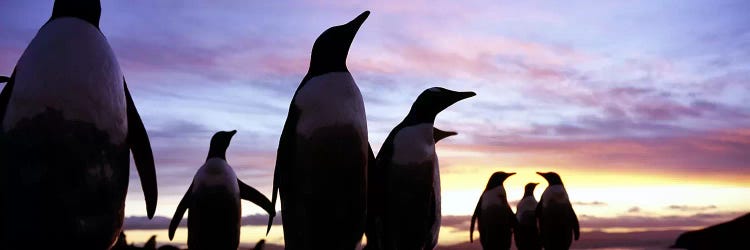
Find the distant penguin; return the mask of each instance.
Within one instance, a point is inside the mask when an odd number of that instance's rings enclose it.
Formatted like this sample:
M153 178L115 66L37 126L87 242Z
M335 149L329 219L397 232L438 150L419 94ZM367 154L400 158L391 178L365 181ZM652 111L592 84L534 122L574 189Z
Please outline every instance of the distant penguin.
M369 189L370 195L368 215L371 221L382 221L383 235L383 249L433 249L437 243L441 217L440 194L440 184L438 160L435 150L435 133L432 127L437 114L458 101L474 96L475 92L458 92L434 86L422 92L413 104L405 119L390 132L378 154L377 163L369 172L370 184Z
M359 243L365 228L367 193L367 164L375 159L369 146L365 109L362 96L346 65L346 58L353 39L370 12L366 11L346 24L329 28L318 37L313 46L309 69L293 97L279 143L274 176L272 201L275 205L278 190L281 196L282 219L286 249L354 249ZM268 228L272 225L269 219Z
M0 239L4 246L14 246L28 242L36 242L35 248L109 249L114 244L122 228L130 168L131 150L143 189L148 217L152 218L156 207L157 189L153 156L148 136L132 99L115 55L99 28L101 9L99 0L56 0L51 17L39 30L22 55L0 95L0 165L1 215L2 227Z
M375 216L369 216L368 212L368 218L366 230L365 232L367 237L367 245L363 248L366 250L375 250L382 249L382 241L383 235L382 222L382 218ZM437 128L433 127L433 136L435 143L445 138L452 136L457 135L457 133L452 131L444 131ZM376 180L369 181L369 186L378 186L379 189L382 189L384 183L372 183Z
M511 237L514 229L517 228L518 222L508 203L506 193L503 184L507 178L515 174L499 171L492 174L478 202L471 220L470 231L470 242L473 242L473 235L475 220L479 222L478 226L482 248L487 250L502 249L510 249L511 245Z
M250 201L264 209L272 219L275 215L275 210L270 201L262 194L255 189L240 181L226 159L226 151L236 130L218 132L212 137L210 147L206 161L197 172L188 190L180 202L171 221L169 228L169 237L171 241L185 211L190 208L188 219L188 249L229 249L236 250L239 243L241 220L241 199Z
M516 246L518 250L541 250L541 243L539 239L539 235L535 211L538 203L534 196L534 190L538 183L528 183L525 187L524 195L517 205L516 213L516 217L519 222L519 225L517 229L514 233L514 238Z
M536 172L548 181L549 186L544 191L536 208L536 214L538 221L540 236L543 248L548 250L569 249L573 239L578 240L580 236L579 225L578 220L562 182L560 176L554 172L542 173Z

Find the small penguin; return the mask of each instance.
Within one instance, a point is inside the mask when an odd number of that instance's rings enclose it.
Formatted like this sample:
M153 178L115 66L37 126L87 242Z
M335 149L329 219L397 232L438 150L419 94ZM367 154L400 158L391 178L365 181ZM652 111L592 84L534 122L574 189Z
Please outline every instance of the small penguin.
M237 249L239 242L241 219L241 199L250 201L264 209L271 217L275 217L275 211L270 201L261 193L239 180L226 160L226 151L236 130L218 132L212 137L210 147L206 161L197 172L190 186L180 202L171 221L169 228L169 237L171 241L185 211L189 208L190 212L188 218L188 249Z
M346 24L329 28L318 37L312 48L309 70L294 94L278 146L273 185L272 204L276 203L277 191L281 197L282 219L286 249L354 249L359 243L365 228L367 201L367 167L375 159L369 145L365 110L362 95L346 65L346 60L351 43L370 12L366 11ZM273 221L268 220L268 231Z
M382 220L378 217L376 222L376 216L368 216L367 226L365 231L367 238L367 244L364 248L364 250L375 250L382 249L382 239L383 235L382 228ZM433 136L435 143L441 140L451 136L457 135L457 133L453 131L444 131L437 128L433 127ZM383 187L383 184L378 184L379 187ZM370 185L374 185L374 183L370 182Z
M153 157L148 135L132 99L115 54L99 28L101 6L99 0L55 0L50 18L39 30L21 56L10 78L0 78L6 84L0 94L0 191L0 220L2 224L0 239L4 246L15 246L29 242L36 242L35 248L109 249L116 241L122 229L125 203L130 173L130 153L132 153L144 193L147 215L151 219L156 208L157 196L157 183Z
M563 249L569 249L573 239L578 240L580 236L579 222L560 177L556 172L548 172L546 173L536 172L548 181L549 186L544 191L536 208L536 214L538 222L541 242L544 249L552 250Z
M511 245L511 237L513 232L519 224L508 203L507 196L503 184L506 179L515 174L499 171L492 174L478 202L471 220L470 231L470 242L473 242L473 235L475 220L479 222L478 228L480 235L480 241L483 249L510 249Z
M370 181L368 190L370 194L368 216L372 216L369 221L382 221L383 235L382 243L385 249L433 249L437 243L441 216L440 181L438 160L435 150L435 132L433 128L434 121L438 113L459 101L477 95L473 92L459 92L438 87L434 87L423 91L416 100L404 120L391 131L378 154L375 166L369 172Z
M514 234L515 243L518 250L541 250L541 243L539 239L539 235L535 211L538 203L534 196L534 190L538 183L528 183L525 187L524 195L517 205L516 215L519 225Z

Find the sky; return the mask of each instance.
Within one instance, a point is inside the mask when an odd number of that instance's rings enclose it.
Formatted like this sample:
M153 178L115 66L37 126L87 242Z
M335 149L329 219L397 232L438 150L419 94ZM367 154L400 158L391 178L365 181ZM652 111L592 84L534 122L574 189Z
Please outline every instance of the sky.
M440 245L461 243L468 238L468 219L490 175L495 171L518 172L505 183L511 205L521 198L526 182L538 182L537 199L547 184L534 172L557 171L562 177L585 232L632 232L646 230L683 230L711 225L750 211L750 109L750 4L746 1L528 1L294 1L103 1L100 27L113 48L151 140L157 167L159 199L156 215L169 219L207 153L210 139L215 131L238 129L226 156L241 180L270 196L276 149L291 97L307 70L310 50L317 36L329 27L345 23L367 9L373 12L358 33L349 52L348 67L364 96L370 142L376 153L390 130L404 118L417 94L433 85L460 91L475 91L477 96L455 104L437 116L435 127L460 133L437 144L442 179L443 213L456 221L444 222ZM0 10L0 74L9 75L29 42L51 14L52 1L1 1ZM167 239L159 221L144 221L145 205L135 168L131 168L131 177L126 208L126 230L132 230L132 240L143 241L154 232ZM263 211L249 203L243 203L243 214L248 216L242 243L251 244L265 236L253 216ZM281 225L274 226L268 242L283 243ZM185 229L178 230L178 242L186 233Z

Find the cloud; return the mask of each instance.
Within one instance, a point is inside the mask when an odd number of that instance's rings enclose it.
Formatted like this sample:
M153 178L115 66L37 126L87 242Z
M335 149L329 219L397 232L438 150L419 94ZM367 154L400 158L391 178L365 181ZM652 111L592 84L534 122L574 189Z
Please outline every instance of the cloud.
M579 206L607 206L607 202L597 201L586 202L576 201L577 202L573 202L572 205Z
M637 206L636 206L629 208L627 211L627 213L639 213L641 212L641 208Z
M671 210L676 210L684 212L702 212L704 211L717 209L717 206L713 205L702 206L698 206L678 205L671 205L667 207L667 208Z

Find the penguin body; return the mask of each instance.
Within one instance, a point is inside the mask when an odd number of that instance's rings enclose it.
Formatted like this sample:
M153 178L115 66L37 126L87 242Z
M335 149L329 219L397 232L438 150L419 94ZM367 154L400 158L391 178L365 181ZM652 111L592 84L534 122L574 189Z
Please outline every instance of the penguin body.
M570 202L568 195L558 174L552 172L547 173L537 173L548 180L549 185L545 190L542 195L536 209L536 217L537 215L541 241L544 249L554 250L559 249L569 249L573 239L578 240L580 235L578 220Z
M536 207L538 203L534 196L534 189L538 183L528 183L525 187L525 192L523 197L518 203L516 211L516 217L519 222L518 228L514 233L514 238L517 249L522 250L540 250L541 248L536 217Z
M382 237L379 241L384 249L432 249L436 246L439 234L441 213L440 179L437 155L435 153L435 139L442 135L433 129L435 116L441 111L458 101L474 96L474 92L458 92L436 87L423 91L414 103L407 117L391 131L378 154L377 163L369 171L370 182L368 191L370 194L368 220L382 225Z
M275 170L272 203L276 202L277 190L281 196L282 216L286 249L354 249L362 238L366 216L367 188L367 169L369 162L374 160L368 141L365 109L360 91L346 66L346 59L350 45L359 28L369 14L368 10L347 24L330 28L320 35L313 46L309 70L294 95L279 143ZM328 240L333 234L335 241Z
M237 249L239 243L241 215L240 199L246 199L258 205L268 212L271 218L276 214L269 200L258 191L239 180L232 168L226 161L225 152L231 138L237 131L222 131L215 134L212 139L211 146L206 162L197 171L191 185L179 204L170 224L169 237L173 238L175 231L185 211L190 208L188 219L188 248L193 249Z
M483 249L510 249L511 245L511 237L515 228L517 228L518 222L507 201L507 196L503 184L504 180L516 173L506 173L501 171L493 173L489 180L485 190L482 194L472 217L470 229L470 241L473 241L473 233L475 221L478 221L478 228L480 235L480 241Z
M13 192L2 191L2 234L0 238L8 247L36 241L39 248L67 246L83 249L107 249L115 243L122 228L125 200L129 177L129 153L132 151L143 188L149 219L154 215L157 193L154 163L148 136L131 97L115 55L98 27L101 6L97 0L79 1L57 0L54 5L52 17L39 31L22 55L12 75L0 94L0 157L2 190L17 190Z
M364 250L378 249L383 249L383 239L382 208L371 206L368 209L368 216L367 227L365 232L368 240ZM433 127L433 139L435 143L441 140L451 136L457 135L457 133L452 131L444 131L437 128ZM378 190L382 190L385 184L381 182L382 178L371 178L369 185L378 187L370 189L374 192L377 192ZM373 197L382 197L382 193L375 194L371 193ZM377 204L376 202L372 202L367 205L373 205ZM377 212L374 211L377 209L382 209Z

